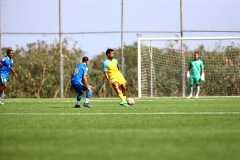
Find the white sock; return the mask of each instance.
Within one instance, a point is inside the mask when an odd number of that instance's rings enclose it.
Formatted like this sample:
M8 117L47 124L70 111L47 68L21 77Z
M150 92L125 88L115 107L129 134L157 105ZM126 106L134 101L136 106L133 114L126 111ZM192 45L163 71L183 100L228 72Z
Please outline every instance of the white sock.
M76 101L76 105L79 105L80 103L80 101Z
M197 86L197 91L196 96L198 96L200 91L200 86Z
M190 87L190 96L192 96L193 92L193 87Z
M89 103L89 99L87 97L85 100L85 103Z

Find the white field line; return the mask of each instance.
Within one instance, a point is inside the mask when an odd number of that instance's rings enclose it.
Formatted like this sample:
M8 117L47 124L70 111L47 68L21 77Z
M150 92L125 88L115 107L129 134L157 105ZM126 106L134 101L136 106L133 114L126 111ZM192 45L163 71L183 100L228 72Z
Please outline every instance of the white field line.
M140 98L134 97L135 100L144 101L172 101L172 99L187 100L217 100L224 100L234 98L239 98L240 100L240 96L202 96L198 99L188 99L184 97L158 97L144 98L146 97ZM54 98L56 99L52 98L33 99L31 98L17 98L15 99L3 99L3 101L8 102L13 102L17 101L21 102L43 102L47 103L52 102L50 103L63 102L75 102L75 98ZM94 97L90 100L93 102L101 102L116 101L120 101L120 99L118 98L94 98Z
M34 116L61 116L78 115L80 116L85 115L240 115L240 112L158 112L154 113L0 113L0 117L2 115L11 115Z

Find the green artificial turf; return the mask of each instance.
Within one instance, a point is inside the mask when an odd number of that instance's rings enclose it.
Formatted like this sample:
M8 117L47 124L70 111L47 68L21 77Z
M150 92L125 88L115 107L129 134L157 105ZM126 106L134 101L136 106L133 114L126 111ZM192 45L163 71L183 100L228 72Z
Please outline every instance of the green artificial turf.
M157 160L161 159L166 160L204 160L208 159L215 160L230 160L239 159L240 155L240 98L236 97L228 98L223 97L217 98L201 98L197 99L169 98L136 99L134 106L128 107L121 107L118 99L109 98L103 99L94 98L90 101L94 108L73 108L76 99L6 99L2 101L6 104L0 106L0 160L62 160L71 159L94 160L106 160L110 159L117 160Z

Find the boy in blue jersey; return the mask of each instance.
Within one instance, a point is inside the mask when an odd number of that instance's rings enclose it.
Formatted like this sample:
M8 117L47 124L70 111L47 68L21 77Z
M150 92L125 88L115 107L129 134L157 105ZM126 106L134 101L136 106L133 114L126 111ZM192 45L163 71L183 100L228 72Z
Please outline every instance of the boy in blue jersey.
M190 96L186 98L192 98L193 96L193 85L195 84L197 88L196 97L194 98L198 98L200 90L200 83L201 79L203 82L205 79L204 67L203 63L199 58L199 54L200 53L196 52L194 54L194 59L190 60L189 65L189 67L187 73L187 78L189 78L190 86Z
M126 81L122 74L120 70L120 64L119 64L117 59L114 58L114 50L112 49L107 49L106 53L107 57L103 64L104 74L105 77L109 83L109 84L113 86L116 92L120 98L121 100L120 105L125 107L130 106L127 104L126 97ZM120 89L121 86L121 91Z
M82 63L75 66L73 73L72 71L71 82L71 86L77 93L77 100L75 106L75 108L81 108L80 103L82 96L85 91L87 91L86 96L85 102L84 102L83 106L85 107L92 108L92 107L89 103L89 101L92 95L93 91L93 87L90 85L89 85L87 76L88 72L88 67L87 67L89 59L87 58L89 57L83 57L82 59Z
M1 83L0 90L0 100L1 100L2 95L4 90L6 89L9 76L9 72L12 71L17 79L18 75L17 74L12 67L13 63L13 54L14 56L13 50L9 49L7 51L7 55L1 59L0 64L0 85ZM0 101L0 103L0 105L4 104L4 103Z

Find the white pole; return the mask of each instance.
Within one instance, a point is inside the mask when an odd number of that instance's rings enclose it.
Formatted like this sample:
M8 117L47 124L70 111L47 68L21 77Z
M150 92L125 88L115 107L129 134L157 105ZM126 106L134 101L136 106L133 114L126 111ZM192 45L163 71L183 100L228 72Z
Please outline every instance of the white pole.
M59 0L59 36L60 52L60 95L62 99L64 97L64 93L63 95L64 91L63 84L64 84L63 79L64 81L63 76L63 61L62 46L62 29L61 14L61 0Z
M121 70L123 74L125 74L124 67L124 0L122 0L121 7Z
M141 42L139 38L138 39L138 98L141 98L142 97L141 88Z
M183 40L181 40L181 47L182 63L182 96L185 97L186 84L185 71L185 54L183 52ZM182 6L182 0L180 0L180 29L181 39L183 36L183 21Z
M151 80L150 85L150 97L153 97L153 66L152 53L152 49L151 40L150 42L150 82Z

